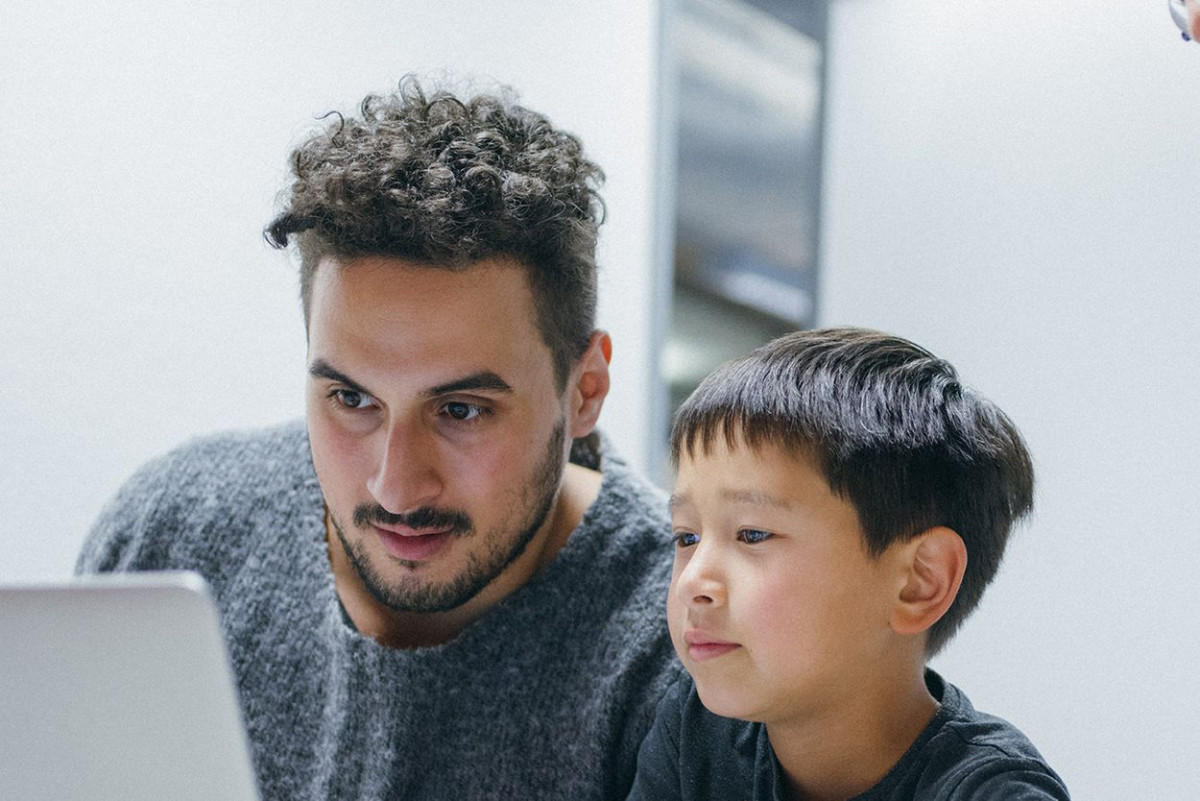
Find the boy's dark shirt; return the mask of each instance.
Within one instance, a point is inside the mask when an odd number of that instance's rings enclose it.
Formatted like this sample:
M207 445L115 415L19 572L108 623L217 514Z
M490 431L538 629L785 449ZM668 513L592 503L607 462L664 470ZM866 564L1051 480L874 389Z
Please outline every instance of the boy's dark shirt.
M941 706L914 744L879 783L850 801L1070 801L1065 785L1023 733L1004 720L975 711L965 694L927 669L926 684ZM770 746L765 725L717 716L704 708L689 676L682 677L662 699L654 727L640 749L637 777L628 801L777 801L785 797L783 772Z

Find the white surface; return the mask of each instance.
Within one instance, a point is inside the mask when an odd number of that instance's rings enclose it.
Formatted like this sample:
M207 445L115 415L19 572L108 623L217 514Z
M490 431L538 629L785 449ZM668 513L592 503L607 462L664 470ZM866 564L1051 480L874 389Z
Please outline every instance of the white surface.
M476 76L479 87L513 84L524 102L578 135L607 173L608 220L601 232L601 324L614 334L613 389L600 422L637 465L645 461L652 364L652 193L657 3L567 2L480 3L451 0L332 6L310 0L253 3L115 1L99 13L72 3L13 0L0 6L0 97L7 114L0 146L0 460L0 504L8 521L0 541L0 580L66 575L80 541L105 500L138 464L196 434L284 421L302 414L304 343L294 269L260 239L286 177L287 155L319 113L352 107L367 91L387 91L404 72Z
M967 381L1000 403L1028 436L1039 477L1036 517L1019 534L981 609L936 665L981 707L1017 722L1059 769L1077 798L1110 801L1138 798L1192 801L1200 790L1200 599L1200 502L1194 485L1200 475L1200 201L1200 46L1182 43L1163 3L1018 0L1000 5L972 0L846 0L835 3L826 196L823 322L869 325L908 336L956 362Z
M88 799L95 801L209 801L256 801L257 791L233 679L216 611L203 580L193 574L148 574L107 576L58 586L0 587L0 759L0 798L33 801Z

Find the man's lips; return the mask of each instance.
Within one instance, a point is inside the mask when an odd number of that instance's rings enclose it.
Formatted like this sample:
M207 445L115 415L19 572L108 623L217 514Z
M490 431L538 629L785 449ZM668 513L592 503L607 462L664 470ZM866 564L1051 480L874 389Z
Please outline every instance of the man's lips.
M684 641L687 648L687 656L695 661L703 661L716 658L729 653L741 647L739 644L723 640L698 630L689 630L684 633Z
M391 556L402 561L418 562L427 560L447 545L453 535L453 529L432 530L428 529L415 529L400 525L387 525L374 522L371 526L381 543Z

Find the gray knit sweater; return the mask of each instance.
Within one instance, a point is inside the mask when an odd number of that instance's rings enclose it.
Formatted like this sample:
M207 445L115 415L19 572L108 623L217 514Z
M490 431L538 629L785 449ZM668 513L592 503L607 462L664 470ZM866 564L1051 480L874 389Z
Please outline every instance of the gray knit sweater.
M321 498L304 425L297 423L261 432L201 439L145 466L131 478L100 516L78 560L79 572L189 568L208 578L220 608L264 799L622 799L632 781L638 746L650 725L657 699L680 671L666 634L662 610L670 569L669 530L662 495L635 477L621 461L606 453L601 494L551 565L444 646L402 651L383 647L353 630L337 599L327 557Z

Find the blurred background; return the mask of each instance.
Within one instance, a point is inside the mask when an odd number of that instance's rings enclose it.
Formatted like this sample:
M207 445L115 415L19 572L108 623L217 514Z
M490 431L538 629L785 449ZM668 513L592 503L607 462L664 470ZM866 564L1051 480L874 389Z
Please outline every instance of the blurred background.
M608 220L602 232L601 322L615 337L614 389L600 422L628 458L658 481L670 482L662 449L672 407L712 365L794 327L855 323L907 336L956 363L967 382L998 402L1025 431L1039 470L1038 511L1017 537L980 610L934 665L986 709L1013 720L1030 735L1080 799L1195 799L1200 788L1200 530L1200 416L1200 45L1182 42L1163 2L868 0L714 0L359 3L334 7L311 0L110 2L101 12L58 0L9 0L0 10L0 483L0 582L66 577L85 532L106 499L139 463L199 433L272 424L302 414L304 343L293 264L261 242L292 147L326 110L349 110L367 91L386 91L406 71L519 89L524 102L580 136L607 173Z

